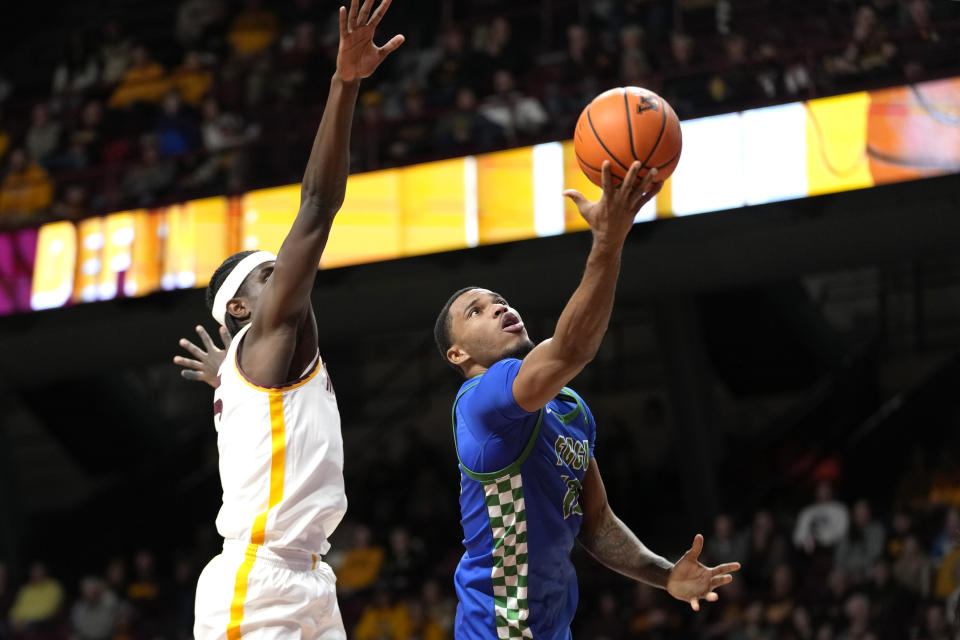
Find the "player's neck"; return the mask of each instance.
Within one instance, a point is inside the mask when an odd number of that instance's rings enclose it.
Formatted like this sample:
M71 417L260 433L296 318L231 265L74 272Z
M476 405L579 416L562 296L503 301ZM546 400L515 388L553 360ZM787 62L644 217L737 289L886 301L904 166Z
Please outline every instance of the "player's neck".
M478 363L473 362L469 366L462 368L464 373L465 379L471 379L480 375L484 374L489 368L488 366L484 366Z

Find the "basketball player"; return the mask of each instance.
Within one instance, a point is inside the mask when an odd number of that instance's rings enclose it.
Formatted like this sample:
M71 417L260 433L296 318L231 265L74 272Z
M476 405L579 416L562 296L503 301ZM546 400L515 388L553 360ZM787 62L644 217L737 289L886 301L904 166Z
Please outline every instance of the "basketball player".
M264 252L242 252L227 259L212 276L206 297L214 317L233 336L217 375L214 408L224 500L216 522L225 541L223 551L206 566L197 585L194 635L199 640L247 638L346 639L337 603L333 571L320 558L329 548L328 539L347 509L342 476L343 453L338 410L333 388L318 352L318 330L309 296L335 214L343 202L348 171L350 133L360 79L369 76L389 54L404 42L399 34L382 47L374 45L373 34L392 0L383 0L373 12L374 0L352 0L349 11L341 7L339 17L340 36L336 70L302 183L300 210L277 256ZM205 379L192 363L186 365L200 379Z
M569 556L576 538L602 564L631 578L659 587L699 611L699 600L717 601L716 588L729 582L740 564L730 563L711 568L697 562L704 540L698 533L690 549L675 564L649 551L611 510L593 451L596 429L592 414L580 395L564 386L595 357L611 314L622 248L638 209L659 191L655 169L638 181L639 161L632 164L621 187L613 189L609 161L602 166L602 199L588 202L578 191L566 191L592 229L593 241L582 279L559 318L553 337L534 346L519 315L500 294L474 286L455 292L442 309L435 324L435 339L442 356L466 378L452 406L453 434L461 471L460 499L465 551L454 574L458 601L455 636L459 639L517 638L570 638L570 625L577 606L578 592L575 571Z

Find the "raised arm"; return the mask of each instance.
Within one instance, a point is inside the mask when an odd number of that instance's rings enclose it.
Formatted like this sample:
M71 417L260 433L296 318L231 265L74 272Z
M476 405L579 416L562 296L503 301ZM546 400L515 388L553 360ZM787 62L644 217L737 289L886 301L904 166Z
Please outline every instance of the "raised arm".
M349 146L354 111L360 80L371 75L388 54L400 46L404 39L402 35L395 36L381 48L373 43L374 32L392 0L384 0L371 15L374 0L365 0L358 10L358 0L352 0L349 12L341 6L339 16L340 37L336 70L333 76L326 105L313 145L302 183L300 209L289 233L280 248L273 272L263 291L255 312L253 331L262 334L284 326L295 325L302 317L310 301L309 296L334 217L343 203L349 166Z
M657 170L651 169L641 181L636 179L642 163L634 162L620 187L613 188L609 162L605 161L602 168L603 193L599 202L589 202L578 191L570 190L563 193L573 200L590 226L593 236L592 246L581 281L560 316L553 337L542 342L526 356L513 384L513 396L518 405L528 411L539 410L593 359L605 334L612 309L623 244L632 225L637 211L659 191L661 184L654 182Z
M699 600L715 601L719 598L714 590L732 580L730 573L740 568L739 563L727 563L713 568L704 566L697 560L703 545L703 537L697 533L690 549L674 564L649 550L613 512L607 500L605 489L595 458L590 458L580 500L584 514L578 539L587 551L597 560L609 568L631 578L668 591L674 597L689 603L695 611L699 610Z

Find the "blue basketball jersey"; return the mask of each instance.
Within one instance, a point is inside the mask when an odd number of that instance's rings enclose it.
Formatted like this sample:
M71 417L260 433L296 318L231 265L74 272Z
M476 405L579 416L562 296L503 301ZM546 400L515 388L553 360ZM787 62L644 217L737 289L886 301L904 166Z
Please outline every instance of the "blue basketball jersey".
M461 469L460 505L465 551L454 574L458 601L455 632L457 640L503 638L570 639L570 627L578 602L577 579L570 555L583 518L579 501L581 487L594 446L596 429L592 414L577 393L567 388L540 410L529 414L515 403L511 388L522 361L507 358L461 386L452 410L454 437Z

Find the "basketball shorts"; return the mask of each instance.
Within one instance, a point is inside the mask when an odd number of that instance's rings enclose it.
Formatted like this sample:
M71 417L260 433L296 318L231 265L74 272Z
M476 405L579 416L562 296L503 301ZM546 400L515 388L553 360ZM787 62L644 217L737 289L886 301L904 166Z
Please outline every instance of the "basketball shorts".
M292 553L229 540L224 543L224 551L209 562L199 578L195 606L194 640L345 640L346 636L336 598L335 576L331 568L318 557L300 552Z

